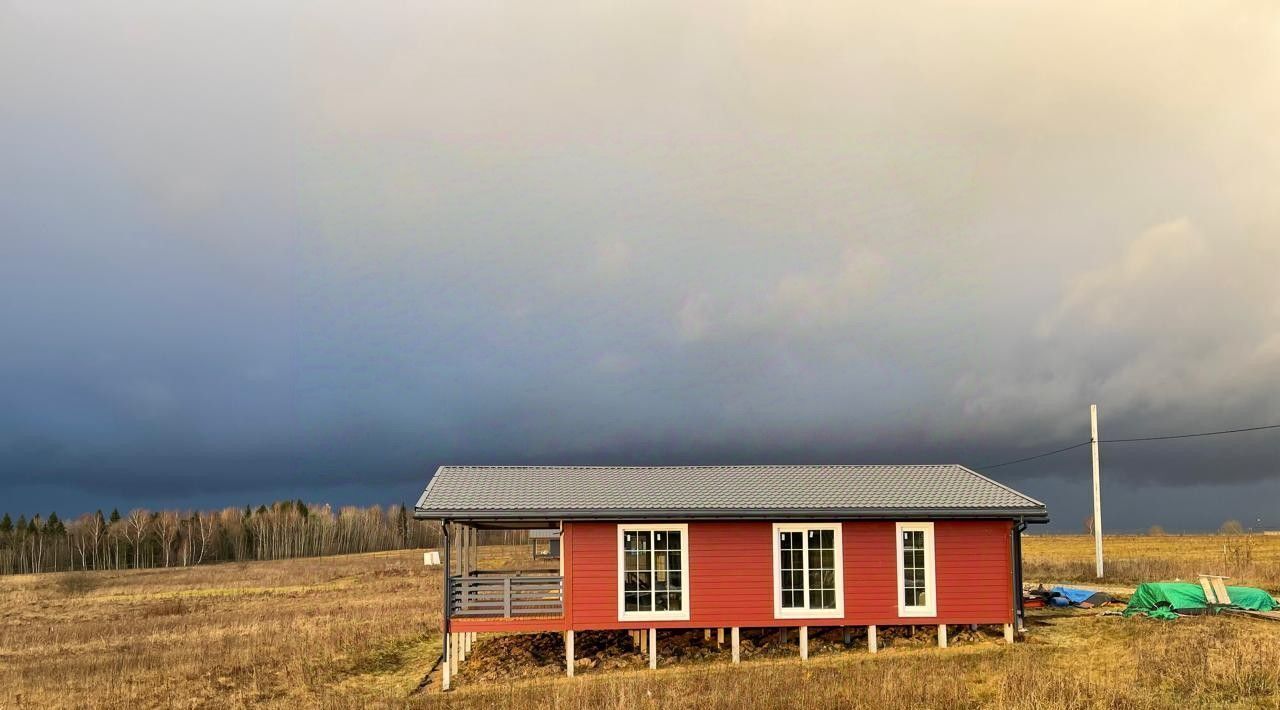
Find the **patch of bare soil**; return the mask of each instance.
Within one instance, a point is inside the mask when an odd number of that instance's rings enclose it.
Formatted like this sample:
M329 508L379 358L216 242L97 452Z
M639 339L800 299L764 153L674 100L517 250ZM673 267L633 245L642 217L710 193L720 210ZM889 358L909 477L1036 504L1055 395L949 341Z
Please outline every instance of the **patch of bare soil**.
M564 673L565 648L562 634L553 632L542 633L481 637L474 643L471 653L459 667L459 680L463 682L537 677ZM626 632L603 632L579 632L575 637L576 669L642 667L646 661Z
M564 673L565 651L563 635L555 632L480 637L459 669L459 681L480 682L559 675ZM575 636L575 671L645 668L649 660L626 631L580 631ZM714 629L709 640L702 629L660 630L658 634L659 664L720 659L728 660L731 654L728 629L724 644L717 644ZM741 659L797 656L798 652L798 629L743 628L740 633ZM810 627L809 655L866 650L866 633L863 627L850 628L849 646L844 644L844 630L840 627ZM881 627L878 637L880 647L920 647L936 645L937 626ZM1002 630L998 627L949 626L948 640L951 646L1002 641Z

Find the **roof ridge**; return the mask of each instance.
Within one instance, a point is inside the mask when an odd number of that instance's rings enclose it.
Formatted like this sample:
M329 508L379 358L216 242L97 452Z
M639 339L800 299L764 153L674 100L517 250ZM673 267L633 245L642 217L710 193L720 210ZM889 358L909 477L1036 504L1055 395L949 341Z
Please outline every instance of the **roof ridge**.
M438 466L437 470L446 469L569 469L635 469L640 470L669 469L780 468L937 468L959 468L972 473L976 473L962 464L954 463L913 463L911 464L668 464L646 465L622 464L615 465L603 464L445 464Z

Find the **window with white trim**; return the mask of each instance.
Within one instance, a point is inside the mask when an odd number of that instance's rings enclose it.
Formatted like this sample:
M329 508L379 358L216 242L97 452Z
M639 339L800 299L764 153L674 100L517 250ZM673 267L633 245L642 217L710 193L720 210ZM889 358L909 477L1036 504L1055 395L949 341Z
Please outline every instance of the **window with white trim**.
M619 620L689 620L688 569L688 526L684 524L666 524L662 525L618 525L619 583Z
M934 534L933 523L896 523L897 543L897 571L899 616L936 616L936 584L934 564Z
M783 524L773 524L773 553L775 618L825 618L843 616L843 574L841 525L837 523L817 523Z

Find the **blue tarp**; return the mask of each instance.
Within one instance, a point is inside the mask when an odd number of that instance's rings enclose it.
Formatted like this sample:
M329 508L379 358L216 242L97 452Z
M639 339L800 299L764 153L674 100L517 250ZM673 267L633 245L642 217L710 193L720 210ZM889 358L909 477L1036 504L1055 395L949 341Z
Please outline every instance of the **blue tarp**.
M1056 586L1052 588L1051 592L1066 598L1073 604L1078 604L1087 600L1098 592L1084 589Z

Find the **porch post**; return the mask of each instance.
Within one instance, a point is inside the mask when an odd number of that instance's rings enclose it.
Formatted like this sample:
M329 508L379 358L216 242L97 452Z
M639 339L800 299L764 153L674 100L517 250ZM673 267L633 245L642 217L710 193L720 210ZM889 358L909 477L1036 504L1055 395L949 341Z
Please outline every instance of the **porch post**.
M1014 643L1014 627L1012 623L1005 623L1004 626L1004 638L1006 643L1010 644Z
M455 537L457 564L457 576L462 577L466 577L466 548L465 544L466 538L466 526L459 522Z
M442 566L443 571L442 596L442 634L443 638L442 651L442 690L450 690L452 671L451 633L450 632L452 592L451 587L451 568L452 562L450 554L451 542L449 532L450 524L446 521L441 519L441 546L443 555Z
M470 531L470 568L472 572L478 569L478 529L472 527Z
M462 575L468 578L471 574L471 543L472 529L469 525L463 528L461 537L462 553L460 557L462 564Z
M938 646L941 648L947 648L948 643L947 634L947 624L938 624Z
M732 627L731 633L732 647L732 662L737 665L740 661L740 632L739 627Z
M575 668L575 649L574 644L575 640L574 631L571 629L566 631L564 637L565 643L566 665L566 672L568 677L573 677Z
M800 659L803 661L807 660L808 656L808 626L801 626L799 630L799 647Z
M441 668L442 672L442 683L441 687L443 691L449 691L451 688L451 664L449 660L447 651L450 641L449 634L445 634L443 643Z
M868 651L871 653L876 653L878 649L877 634L877 625L870 625L868 628Z
M657 669L657 628L650 628L648 631L649 641L648 639L649 661L649 665L650 669Z
M721 647L724 643L725 637L725 631L724 627L717 627L717 648Z

